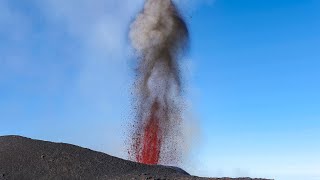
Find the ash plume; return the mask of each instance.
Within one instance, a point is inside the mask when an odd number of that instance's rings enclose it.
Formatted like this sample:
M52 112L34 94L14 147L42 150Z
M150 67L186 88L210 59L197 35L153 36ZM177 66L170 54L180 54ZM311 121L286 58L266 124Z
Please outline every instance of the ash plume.
M174 3L170 0L146 0L142 11L136 17L130 28L129 37L138 57L138 64L134 86L135 90L134 94L135 98L135 128L131 147L129 151L131 159L140 162L148 164L169 163L179 161L179 141L182 141L179 131L179 125L181 121L181 112L182 108L181 103L183 100L181 94L181 81L178 61L188 44L188 30L186 25Z

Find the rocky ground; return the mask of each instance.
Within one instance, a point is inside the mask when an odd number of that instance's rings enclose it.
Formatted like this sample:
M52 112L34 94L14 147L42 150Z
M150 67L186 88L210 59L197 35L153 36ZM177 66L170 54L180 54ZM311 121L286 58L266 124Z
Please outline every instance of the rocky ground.
M9 180L13 179L22 180L37 179L41 180L54 179L86 179L91 180L95 179L100 180L110 179L119 180L135 179L139 180L150 179L174 179L189 180L194 179L227 180L231 180L231 178L202 178L189 175L188 173L179 168L163 166L147 165L136 163L118 158L99 152L73 145L62 143L56 143L30 139L28 138L17 136L0 136L0 180ZM236 178L235 180L253 180L249 178ZM263 180L261 179L254 179L257 180Z

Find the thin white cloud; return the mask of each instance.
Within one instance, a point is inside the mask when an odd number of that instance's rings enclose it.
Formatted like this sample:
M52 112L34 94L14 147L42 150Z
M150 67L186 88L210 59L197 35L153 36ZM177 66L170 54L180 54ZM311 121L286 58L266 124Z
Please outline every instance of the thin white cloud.
M79 66L74 77L68 81L67 87L63 93L66 94L63 104L64 113L53 117L43 117L43 119L51 119L43 123L43 126L51 123L51 128L40 130L53 133L57 131L65 135L65 141L82 145L95 149L101 150L116 156L125 157L124 150L120 151L122 140L121 128L121 123L125 118L124 114L129 112L129 103L128 97L130 85L128 61L133 57L129 57L129 49L127 41L127 30L131 20L142 4L142 0L135 1L101 0L90 1L84 0L49 0L45 1L35 0L34 3L40 9L47 26L55 31L70 39L58 39L62 43L70 43L77 44L75 50L77 51L70 52L72 57L78 58L73 61ZM62 129L55 126L55 121L65 122L64 127ZM69 48L68 45L61 44L61 47L55 48ZM66 62L69 61L68 56L61 56ZM85 133L82 131L90 131L90 137ZM68 42L71 38L75 42ZM83 125L72 125L75 123ZM96 127L98 123L100 128Z
M135 12L140 7L142 0L131 1L127 0L120 1L112 0L107 1L103 0L85 1L87 0L71 0L67 1L61 0L49 0L45 1L38 1L44 12L51 21L56 23L62 27L66 32L82 41L88 48L100 50L100 53L112 55L122 54L126 45L126 34L129 23Z

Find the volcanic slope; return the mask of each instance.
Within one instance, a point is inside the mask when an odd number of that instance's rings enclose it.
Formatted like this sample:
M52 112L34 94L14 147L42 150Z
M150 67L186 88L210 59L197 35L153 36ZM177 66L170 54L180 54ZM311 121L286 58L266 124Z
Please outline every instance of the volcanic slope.
M31 139L19 136L0 136L0 180L6 180L17 179L21 180L28 179L97 179L114 179L116 180L137 179L210 179L191 176L186 172L179 168L156 165L146 165L125 160L118 158L99 152L73 145L62 143L56 143ZM239 178L233 180L248 180L251 178ZM219 180L219 178L209 178L212 180ZM224 179L226 180L231 178L220 178L220 180Z

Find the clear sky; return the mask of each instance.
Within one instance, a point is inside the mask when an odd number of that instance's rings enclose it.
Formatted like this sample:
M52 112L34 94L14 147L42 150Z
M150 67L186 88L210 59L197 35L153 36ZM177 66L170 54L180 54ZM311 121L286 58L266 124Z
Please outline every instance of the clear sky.
M186 112L185 130L192 147L190 158L181 166L193 174L204 176L242 176L265 177L283 180L320 180L320 0L190 0L176 0L190 28L191 38L190 51L181 63L184 74L186 95L189 106ZM53 141L59 141L76 144L125 158L126 154L124 144L126 124L130 119L130 91L133 75L132 69L135 61L127 37L129 23L141 7L143 0L31 0L27 1L15 0L0 0L0 135L14 134Z

